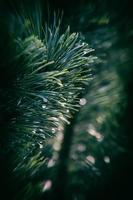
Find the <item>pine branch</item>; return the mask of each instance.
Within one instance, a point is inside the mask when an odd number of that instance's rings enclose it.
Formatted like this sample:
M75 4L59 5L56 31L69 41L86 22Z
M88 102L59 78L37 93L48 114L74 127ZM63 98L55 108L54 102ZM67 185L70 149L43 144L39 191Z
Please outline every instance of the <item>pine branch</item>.
M25 14L25 11L20 14L16 14L11 24L10 31L11 55L3 66L3 70L1 75L2 81L0 88L2 95L0 99L1 103L0 111L3 116L1 116L3 126L4 134L1 136L3 141L3 153L7 148L6 156L10 158L11 170L14 177L19 177L19 182L32 179L42 166L46 165L47 156L47 150L45 153L45 148L50 138L53 138L58 132L58 127L69 123L71 117L79 108L79 94L82 94L86 84L91 80L91 70L90 66L95 58L89 54L93 51L88 44L83 42L80 38L78 33L71 33L69 26L61 35L60 27L62 26L60 20L56 21L56 19L50 27L46 22L44 28L42 25L42 20L39 13L37 18L33 16ZM71 125L66 130L64 134L66 135L72 129ZM69 148L66 148L66 160L69 155ZM8 118L8 123L5 125L3 121ZM72 137L69 138L68 147ZM16 197L20 199L21 193ZM63 168L62 161L61 162L61 169ZM21 29L16 30L20 25ZM61 152L61 160L63 154Z

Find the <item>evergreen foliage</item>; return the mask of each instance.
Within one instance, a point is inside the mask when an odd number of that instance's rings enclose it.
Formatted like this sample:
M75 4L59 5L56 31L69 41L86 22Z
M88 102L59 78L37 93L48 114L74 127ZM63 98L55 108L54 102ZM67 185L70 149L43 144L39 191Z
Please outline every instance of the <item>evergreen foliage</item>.
M90 55L93 49L89 48L88 44L82 41L78 33L71 33L69 26L62 34L60 28L61 24L60 17L54 15L54 20L51 26L45 22L43 26L40 10L36 11L33 10L31 14L22 12L21 14L12 14L11 17L12 20L9 24L9 33L10 41L9 48L11 52L6 63L3 63L1 77L1 106L0 110L3 128L2 129L2 149L4 156L6 156L9 162L12 178L8 177L10 185L15 178L16 180L16 190L19 188L18 185L26 184L22 190L16 195L16 199L30 198L23 196L25 189L28 190L32 181L42 169L45 175L45 169L48 163L50 151L49 139L55 137L60 128L69 123L70 119L79 108L79 100L83 93L84 89L92 78L91 66L94 61L95 57ZM45 179L44 174L42 179Z
M65 200L86 200L91 199L96 200L100 198L112 200L121 199L121 195L126 200L130 194L132 197L132 185L130 181L133 177L132 169L133 165L132 126L133 97L132 92L132 41L133 43L132 15L131 8L127 12L128 4L125 0L119 1L80 1L76 0L66 1L55 0L43 1L40 7L33 1L23 0L23 6L16 1L8 1L13 5L0 8L1 35L0 44L0 61L1 63L0 80L0 176L2 185L0 189L4 199L23 200L37 200L41 199L52 200L58 199ZM58 14L53 12L53 8L60 8L64 10L64 15ZM47 13L50 9L51 13L47 20ZM49 9L45 8L48 2ZM66 24L71 25L66 28ZM94 53L98 58L93 55Z

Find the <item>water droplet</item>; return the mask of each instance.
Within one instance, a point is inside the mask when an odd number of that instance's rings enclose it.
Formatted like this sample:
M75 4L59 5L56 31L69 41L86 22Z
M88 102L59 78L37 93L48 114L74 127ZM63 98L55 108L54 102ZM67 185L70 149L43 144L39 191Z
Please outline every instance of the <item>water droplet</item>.
M85 49L83 53L84 53L84 55L88 54L90 51L91 50ZM85 44L84 43L84 45L85 45Z
M105 156L104 159L105 164L106 163L110 163L110 159L109 156Z
M56 129L54 128L52 128L52 133L55 133L56 131Z
M39 143L39 148L42 149L43 147L43 145Z
M79 102L79 104L83 106L84 105L88 102L87 101L85 98L81 98Z
M87 161L88 161L93 164L95 164L95 158L93 156L89 155L86 157Z
M42 108L45 109L46 107L46 105L42 105Z
M32 133L36 134L34 133L36 133L36 129L35 129L31 131L33 132Z
M52 181L50 180L46 180L45 182L44 180L43 187L43 192L49 190L52 186Z
M52 159L50 159L47 166L49 168L54 166L55 165L55 161Z

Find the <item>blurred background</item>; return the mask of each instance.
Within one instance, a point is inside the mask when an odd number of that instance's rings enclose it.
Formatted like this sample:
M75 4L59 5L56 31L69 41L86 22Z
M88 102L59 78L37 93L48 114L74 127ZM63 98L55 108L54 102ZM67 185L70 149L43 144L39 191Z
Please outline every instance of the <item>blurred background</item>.
M90 47L94 49L93 55L98 58L92 64L92 79L79 102L81 108L74 118L70 129L60 126L58 131L54 129L50 131L56 132L56 137L48 139L44 147L40 145L38 154L31 154L25 162L17 160L14 165L15 154L7 157L4 153L0 155L1 169L1 200L8 199L18 200L42 199L51 200L49 199L84 200L107 199L111 200L128 199L133 199L132 185L133 179L133 119L132 115L133 111L133 88L132 84L133 80L133 20L132 1L124 0L65 0L41 0L41 6L43 10L44 20L48 20L48 15L52 15L53 12L59 12L63 11L62 29L65 29L69 24L72 32L78 32L83 41L88 43ZM8 47L8 30L6 30L6 24L1 22L5 19L9 22L8 14L16 9L21 10L21 3L28 7L32 5L33 1L7 1L1 1L0 8L1 30L0 52L5 51L4 46ZM66 145L67 140L63 139L63 134L67 134L67 132L72 132L72 137L70 142ZM62 153L63 145L69 152L68 154ZM67 161L65 171L62 163ZM41 159L43 154L43 162Z

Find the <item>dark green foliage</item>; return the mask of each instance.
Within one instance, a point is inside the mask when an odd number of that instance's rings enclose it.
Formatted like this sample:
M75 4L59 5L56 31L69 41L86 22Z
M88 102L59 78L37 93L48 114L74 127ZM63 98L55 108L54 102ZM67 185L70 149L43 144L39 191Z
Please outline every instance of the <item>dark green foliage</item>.
M86 43L81 40L79 34L75 33L71 33L69 26L61 35L60 30L61 23L59 18L56 19L56 14L54 17L54 21L51 25L45 24L43 27L40 11L35 11L32 16L23 12L20 14L12 15L12 20L9 24L10 43L9 47L12 52L7 61L8 62L3 63L3 70L1 75L2 79L1 89L1 123L3 127L1 130L3 132L1 136L2 140L2 150L9 163L12 179L9 175L9 183L12 184L13 178L16 183L16 189L18 190L18 194L13 197L17 199L32 198L27 196L23 197L23 194L28 195L25 190L33 190L31 186L31 180L35 179L36 175L43 169L43 177L39 180L42 181L45 179L45 170L50 156L47 151L51 152L49 142L49 138L53 138L64 124L69 123L69 120L72 116L79 108L79 94L81 95L85 86L91 78L91 70L90 65L96 57L90 56L90 52L94 51ZM23 183L25 189L19 189Z

